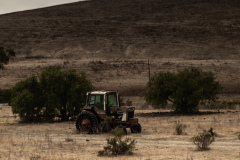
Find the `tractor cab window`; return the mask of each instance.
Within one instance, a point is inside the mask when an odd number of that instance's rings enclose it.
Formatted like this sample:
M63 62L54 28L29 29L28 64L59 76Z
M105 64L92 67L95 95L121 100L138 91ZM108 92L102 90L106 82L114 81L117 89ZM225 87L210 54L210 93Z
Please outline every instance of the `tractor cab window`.
M107 108L111 107L112 106L117 106L118 105L117 100L117 95L115 94L110 94L108 95L107 96L107 100L106 105L107 103Z
M104 100L104 95L91 95L90 101L90 105L94 105L96 107L100 110L104 110L104 102L103 104Z
M106 114L109 115L110 113L110 107L114 106L118 106L117 97L117 95L115 94L108 94L106 97Z

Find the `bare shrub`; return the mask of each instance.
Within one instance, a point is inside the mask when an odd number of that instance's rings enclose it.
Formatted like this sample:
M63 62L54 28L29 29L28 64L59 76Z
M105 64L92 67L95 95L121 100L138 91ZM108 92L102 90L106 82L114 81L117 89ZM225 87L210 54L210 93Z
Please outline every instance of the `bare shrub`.
M197 144L198 149L201 150L205 150L209 149L209 145L213 142L214 142L215 139L210 132L204 131L200 133L199 133L193 137L192 136L191 140L196 146Z
M125 135L125 131L124 133L123 128L118 128L118 127L114 129L110 132L115 136L112 138L107 138L107 146L104 146L104 149L99 151L98 152L98 156L104 156L115 155L113 156L122 155L131 155L133 154L133 150L135 147L136 141L129 138L125 138L123 141L122 137Z
M183 124L178 120L176 123L175 128L177 135L182 135L184 130L185 130L187 126L184 124Z

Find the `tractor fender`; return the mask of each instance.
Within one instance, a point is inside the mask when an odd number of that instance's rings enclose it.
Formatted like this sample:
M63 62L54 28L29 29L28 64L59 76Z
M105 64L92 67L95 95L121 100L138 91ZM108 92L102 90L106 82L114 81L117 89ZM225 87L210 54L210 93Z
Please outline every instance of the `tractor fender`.
M90 112L94 113L98 120L98 122L102 121L102 119L103 121L106 115L105 111L103 110L99 110L97 107L93 106L85 106L83 109Z

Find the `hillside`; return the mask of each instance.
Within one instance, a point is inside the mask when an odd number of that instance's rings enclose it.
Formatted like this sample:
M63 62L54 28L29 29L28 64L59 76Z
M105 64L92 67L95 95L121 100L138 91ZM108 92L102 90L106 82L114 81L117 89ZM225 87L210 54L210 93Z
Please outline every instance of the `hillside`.
M180 0L176 1L172 0L94 0L90 1L80 2L40 9L3 15L0 16L0 46L14 49L17 53L17 58L8 65L5 70L0 72L1 76L0 81L1 83L0 88L8 88L12 86L17 82L33 74L37 74L44 68L50 65L59 64L68 69L75 69L87 72L94 85L101 89L111 88L117 88L121 90L128 90L127 94L143 94L148 80L148 68L147 61L150 60L151 68L151 72L160 71L175 71L190 66L200 67L205 70L210 70L216 73L216 77L225 87L224 93L238 93L239 76L240 44L240 1L236 0Z

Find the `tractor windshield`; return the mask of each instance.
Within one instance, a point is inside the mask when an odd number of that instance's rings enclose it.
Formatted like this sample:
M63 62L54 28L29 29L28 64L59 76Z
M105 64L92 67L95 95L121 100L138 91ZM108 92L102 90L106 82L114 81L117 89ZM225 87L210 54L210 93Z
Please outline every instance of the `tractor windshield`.
M107 97L107 101L106 99L107 103L105 104L107 104L107 108L113 106L118 106L117 97L117 95L115 94L108 94Z

